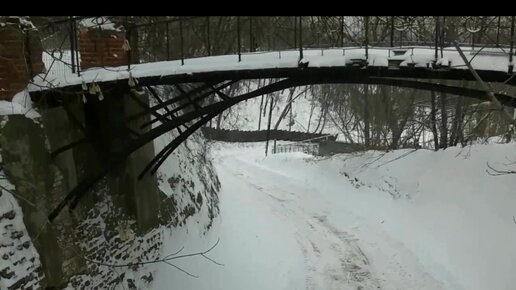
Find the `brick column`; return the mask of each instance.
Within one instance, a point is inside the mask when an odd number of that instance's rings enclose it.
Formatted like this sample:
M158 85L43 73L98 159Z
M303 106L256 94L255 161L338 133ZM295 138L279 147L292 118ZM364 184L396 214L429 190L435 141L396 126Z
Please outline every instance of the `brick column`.
M114 30L104 30L92 27L80 27L79 36L79 49L81 57L80 69L85 69L93 67L100 67L111 66L113 67L125 65L127 64L127 54L123 47L125 40L125 32Z
M18 18L8 18L7 23L0 23L0 100L6 100L10 101L14 95L24 89L32 77L44 71L44 65L42 61L42 46L36 29L32 28L23 28L20 23Z

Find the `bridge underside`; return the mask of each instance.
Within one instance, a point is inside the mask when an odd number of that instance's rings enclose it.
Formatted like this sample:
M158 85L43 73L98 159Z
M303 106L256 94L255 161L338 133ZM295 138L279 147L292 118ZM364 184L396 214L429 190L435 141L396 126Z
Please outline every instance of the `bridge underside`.
M110 91L120 92L120 86L132 97L142 93L147 93L155 98L157 105L151 107L140 102L141 112L125 117L127 122L152 114L155 118L141 125L142 129L146 129L145 133L139 134L133 133L132 139L119 150L111 153L98 172L87 177L75 187L49 216L51 222L67 204L72 210L95 183L126 160L129 155L161 135L172 130L178 130L178 136L152 159L140 174L140 178L148 173L153 174L172 152L195 131L225 110L238 103L252 98L298 86L321 84L335 84L340 83L385 85L440 92L463 96L485 101L489 100L486 91L417 80L415 79L436 79L469 80L473 79L469 71L459 70L436 70L420 68L394 70L377 68L354 69L346 68L299 68L297 69L286 69L214 72L183 75L139 78L137 82L124 80L103 82L99 84L105 98L121 97L109 94ZM56 90L39 91L31 93L33 100L51 107L65 103L67 98L81 99L83 95L90 102L99 102L99 90L83 90L83 86L70 86ZM279 79L274 82L250 92L234 96L223 94L224 89L241 80L257 78ZM510 79L506 73L496 72L479 72L485 81L502 82L514 85L516 80ZM180 95L165 99L152 88L156 85L174 85ZM496 96L503 105L516 108L516 98L499 92ZM54 156L71 148L78 142L92 142L87 137L62 148L53 153ZM184 82L195 82L200 83L187 91Z
M396 68L384 67L363 67L335 66L333 67L309 67L301 68L297 67L253 69L241 69L218 71L183 73L164 75L153 75L137 77L139 84L143 86L166 85L185 83L218 83L228 80L261 79L275 79L290 78L311 80L315 83L324 83L336 79L341 83L368 83L371 78L425 79L437 81L454 80L463 80L474 81L475 79L468 69L456 69L445 67L436 68L412 67L400 67ZM82 84L79 78L71 84L64 84L56 87L50 82L39 82L36 88L31 90L31 95L36 99L54 89L68 92L81 91ZM516 79L513 74L500 71L476 70L480 77L487 82L503 83L512 86L516 86ZM115 75L112 80L94 80L90 81L103 86L109 86L123 80L128 80L130 76L121 68L118 72L126 74Z
M177 83L208 82L221 82L225 80L240 79L288 78L301 78L317 80L324 82L325 79L338 78L341 83L356 83L365 82L370 78L399 78L445 80L475 80L470 71L465 69L450 69L446 67L437 69L416 67L412 68L364 67L366 68L340 67L307 67L305 68L281 68L259 69L237 70L206 72L201 72L197 73L159 76L152 76L139 78L139 82L143 85L163 85ZM516 78L511 78L511 75L506 72L482 70L476 70L482 79L487 82L494 82L505 83L512 86L516 85Z

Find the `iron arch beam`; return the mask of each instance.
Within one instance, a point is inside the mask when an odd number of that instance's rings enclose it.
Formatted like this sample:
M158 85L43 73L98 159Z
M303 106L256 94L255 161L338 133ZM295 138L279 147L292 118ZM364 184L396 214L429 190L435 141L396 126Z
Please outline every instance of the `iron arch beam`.
M187 92L183 93L178 96L162 102L141 112L128 117L127 116L127 121L131 121L148 113L151 113L163 108L167 108L167 106L171 105L177 102L187 98L193 95L200 93L207 90L211 90L211 87L216 85L212 83L208 83L202 85ZM232 80L219 86L220 88L224 88L236 82L238 80ZM150 86L149 84L144 86Z
M67 195L48 216L48 221L53 222L55 219L69 202L72 210L84 195L88 192L91 187L106 175L114 168L124 161L128 156L149 142L167 132L176 128L181 125L193 120L203 115L214 116L228 108L242 101L265 94L285 89L293 86L297 86L298 80L285 79L261 88L249 93L233 98L228 101L224 101L207 106L199 110L188 113L178 117L175 119L150 130L132 142L128 144L124 150L114 154L110 160L105 163L97 173L87 177L74 188ZM191 130L185 138L191 135L196 130ZM208 117L205 122L209 121Z
M362 80L343 80L338 76L331 76L329 77L321 77L317 79L306 79L302 85L327 84L339 84L343 83L356 84L364 84L383 85L400 87L437 92L446 93L478 99L484 101L489 101L489 99L486 92L482 90L467 88L436 83L394 78L373 77ZM500 102L505 106L516 108L516 97L499 93L495 93L495 95Z
M106 163L98 173L87 178L75 187L56 208L52 211L48 217L50 223L54 220L68 202L73 199L71 206L72 210L88 190L114 167L122 162L131 154L149 142L165 133L202 116L201 121L196 123L180 135L180 139L172 144L170 148L174 147L174 149L197 129L212 118L230 107L240 102L259 96L296 86L315 84L321 84L351 82L343 80L341 76L320 75L315 78L293 78L285 79L258 89L254 91L226 100L221 101L182 115L176 118L148 131L132 142L123 150L115 154L110 161ZM369 78L361 80L357 78L353 83L363 83L378 84L409 87L420 89L447 92L460 95L475 97L483 100L487 100L486 92L478 90L417 81L382 78ZM506 103L516 107L514 98L506 95L498 94L498 98ZM166 158L162 158L158 163L158 167ZM172 151L163 151L162 155L165 155Z
M150 170L150 175L154 174L161 165L176 148L203 125L225 110L225 109L219 111L215 111L203 117L193 125L191 126L177 137L160 151L142 171L137 178L140 179Z
M339 84L343 83L356 84L367 84L384 85L408 88L446 93L478 99L484 101L488 101L489 99L485 91L435 83L402 79L373 77L365 79L351 79L353 80L344 79L339 76L328 76L322 75L315 78L311 77L297 78L295 86L323 84ZM495 95L503 105L516 108L516 98L504 94L496 93ZM253 97L249 97L245 94L225 101L231 102L238 98L243 98L248 99ZM156 121L156 118L142 125L142 128L148 126ZM205 112L205 109L200 109L196 112ZM214 92L209 92L202 97L205 97ZM164 114L166 118L169 114ZM186 117L188 114L182 115Z
M211 95L216 94L216 92L227 87L236 82L237 81L231 81L229 82L224 84L216 88L210 87L210 89L198 95L194 98L190 100L195 102L203 100ZM177 112L191 105L191 103L185 103L181 105L180 105L173 109L169 112L164 114L164 116L167 116L172 115ZM140 127L142 129L147 127L150 126L156 122L156 119L153 119L142 124ZM200 109L197 106L196 109ZM159 107L156 109L160 109Z
M371 82L368 83L372 84L394 86L437 92L446 93L473 98L485 101L489 101L490 100L485 91L481 90L460 87L441 84L409 80L399 79L374 78L370 78ZM505 106L516 108L516 98L511 96L499 93L495 93L495 95L500 102Z

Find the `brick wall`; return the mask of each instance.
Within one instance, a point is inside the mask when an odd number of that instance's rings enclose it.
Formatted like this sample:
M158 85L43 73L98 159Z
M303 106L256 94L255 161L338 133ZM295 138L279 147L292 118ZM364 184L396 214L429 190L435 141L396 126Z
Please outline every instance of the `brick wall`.
M81 69L85 69L95 67L113 66L113 67L125 65L127 64L127 54L124 50L125 32L112 30L104 30L93 28L81 27L79 33L79 49L81 57Z
M14 95L25 88L32 77L44 71L44 65L42 61L42 46L36 29L22 29L19 23L14 19L9 19L10 22L0 25L0 100L6 100L10 101Z

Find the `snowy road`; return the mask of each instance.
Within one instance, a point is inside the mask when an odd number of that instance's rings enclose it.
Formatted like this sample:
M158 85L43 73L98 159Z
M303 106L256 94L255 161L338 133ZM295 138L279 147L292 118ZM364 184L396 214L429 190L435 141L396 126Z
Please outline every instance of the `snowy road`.
M232 217L245 224L236 228L248 226L258 236L274 245L276 249L280 249L280 253L266 259L273 264L277 263L287 268L291 267L297 271L284 271L283 278L291 283L286 283L285 287L273 289L412 289L416 288L438 289L443 288L417 265L417 259L399 251L405 250L384 242L386 251L393 255L380 263L372 263L362 248L360 237L349 231L348 222L336 224L328 220L328 215L333 211L346 212L346 208L336 208L326 203L319 189L302 180L261 165L254 161L263 159L262 149L245 149L239 152L230 151L219 154L215 162L223 187L221 199L222 227L228 220L223 217L230 212L234 212L235 208L249 207L246 216ZM255 221L264 218L271 221L268 225L255 227ZM268 249L255 249L263 254L252 258L256 260L267 256ZM358 217L347 211L349 220L356 220ZM277 227L282 227L281 236L276 235ZM291 241L295 240L294 250ZM256 289L265 289L257 285ZM395 257L403 257L403 261ZM261 262L251 260L250 263ZM374 241L377 247L379 241ZM408 261L407 265L400 264Z
M306 272L304 281L306 289L378 289L379 284L375 277L370 272L367 258L358 246L354 237L346 232L338 230L328 223L323 213L318 214L312 210L308 210L306 205L314 203L307 197L299 193L302 189L290 187L278 182L268 181L263 169L244 164L236 158L232 158L225 161L219 161L219 172L223 172L221 178L222 184L229 184L239 190L230 190L239 194L252 195L253 203L258 203L270 210L277 221L286 225L291 235L295 238L297 245L301 251L303 260L303 266Z

